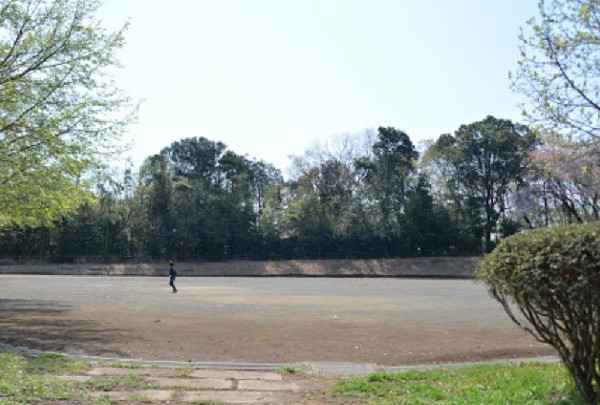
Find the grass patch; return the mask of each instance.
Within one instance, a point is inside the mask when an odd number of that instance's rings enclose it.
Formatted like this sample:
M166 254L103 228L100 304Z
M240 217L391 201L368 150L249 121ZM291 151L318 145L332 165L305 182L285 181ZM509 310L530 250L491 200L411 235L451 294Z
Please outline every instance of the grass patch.
M112 362L111 363L107 363L107 365L114 368L127 369L135 369L140 368L140 366L136 364L132 363Z
M174 376L180 378L187 378L191 377L191 376L195 370L195 368L191 366L185 366L187 367L182 367L175 370Z
M85 387L90 390L99 391L129 391L149 389L155 388L154 384L146 379L143 375L133 373L115 376L110 376L103 378L91 380L85 383Z
M83 363L56 355L42 355L34 357L28 357L8 352L0 352L0 403L25 404L86 398L87 395L81 384L44 374L48 373L61 374L73 374L81 370L85 371L87 367Z
M284 374L292 374L297 375L295 374L300 374L301 371L297 368L291 365L286 365L282 366L278 369L279 373Z
M58 354L41 354L39 355L28 359L27 368L26 372L37 374L54 374L77 375L85 374L90 367L88 363L80 360L70 359Z
M489 365L450 369L441 369L425 371L411 371L399 373L386 373L372 374L364 378L342 380L336 384L332 390L333 396L340 396L350 400L359 400L361 404L385 405L400 404L511 404L532 404L581 405L586 404L578 393L565 368L559 364L544 364L533 363L517 365Z
M102 395L97 398L94 402L95 405L113 405L118 404L122 400L118 397L113 395L105 394L107 395Z
M147 396L139 395L135 395L131 397L130 396L129 401L130 403L143 404L150 404L154 402L155 401L151 398Z

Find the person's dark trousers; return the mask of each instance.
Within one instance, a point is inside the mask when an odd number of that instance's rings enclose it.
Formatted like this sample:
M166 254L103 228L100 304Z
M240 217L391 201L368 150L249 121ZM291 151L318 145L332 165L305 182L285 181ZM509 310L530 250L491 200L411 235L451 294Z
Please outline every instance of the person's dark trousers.
M177 290L175 286L175 281L176 277L170 277L170 281L169 284L173 289L173 293L177 292Z

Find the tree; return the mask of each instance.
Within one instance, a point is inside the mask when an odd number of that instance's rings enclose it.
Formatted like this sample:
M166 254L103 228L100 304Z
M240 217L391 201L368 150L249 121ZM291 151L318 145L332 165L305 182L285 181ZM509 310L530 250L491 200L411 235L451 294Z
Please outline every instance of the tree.
M503 240L493 252L485 257L477 271L477 277L486 284L491 295L501 303L511 320L529 332L539 341L554 347L574 379L579 390L589 405L598 405L600 397L600 293L600 224L596 222L587 224L543 228L512 236Z
M0 206L0 226L11 224L26 226L46 224L72 211L88 197L83 176L88 169L99 165L103 155L114 150L112 146L133 115L130 102L116 87L107 74L109 69L117 65L115 53L124 43L123 34L125 28L116 32L107 32L96 17L99 2L95 0L0 0Z
M226 151L227 147L223 143L212 141L203 137L193 137L179 140L162 149L160 154L165 163L164 174L173 185L170 193L169 212L171 216L169 230L171 237L176 243L170 247L170 254L174 253L173 248L180 254L187 254L200 255L201 251L222 252L225 238L226 230L222 223L222 216L211 207L218 205L219 194L222 186L221 176L219 170L219 161Z
M251 187L253 191L256 216L256 228L258 233L263 237L274 238L278 233L283 214L281 206L281 191L284 181L279 169L263 161L251 162L251 172L252 174Z
M486 251L491 250L491 235L506 206L506 199L511 185L518 184L523 180L527 153L532 149L535 139L532 133L526 126L489 116L485 119L468 125L462 125L455 133L454 137L447 135L441 136L433 147L437 150L436 154L447 161L452 169L452 173L448 179L461 207L474 226L481 225Z
M528 97L533 106L524 112L533 124L579 139L593 139L598 140L600 127L600 4L597 0L541 0L538 5L540 16L538 20L533 18L528 21L529 31L521 30L520 39L521 58L513 83L514 90Z
M294 157L292 178L288 183L292 198L286 211L284 223L287 227L287 234L296 236L306 247L307 251L313 253L318 252L322 254L347 252L359 246L364 249L364 244L360 243L369 233L365 229L365 196L359 193L360 184L355 168L355 161L365 159L371 148L373 135L369 130L362 133L338 135L323 143L314 143L302 156Z
M249 253L255 248L256 222L257 215L254 210L254 198L252 183L252 164L248 159L228 150L219 161L219 169L221 180L222 191L219 195L218 204L218 216L222 219L224 224L222 228L226 233L225 243L229 251L234 254L243 253Z
M378 205L380 218L380 233L386 240L398 234L397 224L399 216L403 211L406 195L409 175L414 171L415 167L414 163L418 157L418 153L408 135L403 131L390 127L379 127L377 139L372 147L373 157L357 161L357 168L364 178L365 182L372 191L372 196Z
M98 214L96 220L97 226L101 228L102 240L102 253L106 258L110 255L126 256L131 254L132 249L131 238L131 223L135 208L132 201L133 193L133 181L131 168L127 168L121 173L115 170L111 172L100 173L96 181L96 189L94 193L94 197L98 203ZM75 221L69 221L75 223Z
M148 252L152 255L164 255L172 252L170 248L173 240L173 229L172 212L172 200L173 184L172 177L168 169L166 160L164 154L158 154L149 157L145 160L139 174L139 178L140 185L138 189L139 197L142 202L142 206L146 212L144 228L144 236Z
M415 184L408 189L405 210L402 217L402 242L405 249L409 254L428 255L428 256L439 255L441 251L447 251L452 244L456 244L461 242L451 224L448 213L443 207L436 204L430 190L430 185L425 175L419 174Z
M167 156L173 168L175 180L185 178L194 183L202 184L204 188L208 190L212 187L220 187L219 170L219 162L227 150L227 146L221 142L213 141L203 137L193 137L174 142L168 147L164 148L161 152Z

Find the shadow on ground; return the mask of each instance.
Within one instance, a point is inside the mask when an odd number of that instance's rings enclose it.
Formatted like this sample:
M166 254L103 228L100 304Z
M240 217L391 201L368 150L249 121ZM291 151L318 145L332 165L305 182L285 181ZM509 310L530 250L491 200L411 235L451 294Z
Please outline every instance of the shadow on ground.
M71 307L55 301L15 299L0 299L0 340L8 344L46 351L77 353L85 353L91 355L107 355L121 357L126 354L122 351L114 349L107 353L106 347L116 341L126 341L134 338L140 340L139 336L132 337L131 333L123 330L107 329L98 322L90 320L83 320L73 319L67 316Z

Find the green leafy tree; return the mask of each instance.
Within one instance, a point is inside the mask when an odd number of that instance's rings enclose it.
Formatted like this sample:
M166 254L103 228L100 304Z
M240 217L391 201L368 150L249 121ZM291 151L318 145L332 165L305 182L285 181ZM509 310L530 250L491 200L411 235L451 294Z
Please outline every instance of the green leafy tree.
M261 241L261 228L272 234L277 224L268 224L269 220L277 221L281 214L273 211L277 208L277 200L271 188L280 187L283 181L280 172L272 166L262 162L256 162L227 149L226 145L220 142L215 142L203 137L195 137L178 140L162 150L160 155L164 161L165 176L171 178L172 186L168 209L171 221L173 245L170 250L182 256L186 255L201 256L211 259L221 259L225 256L256 253L263 248Z
M100 2L77 0L0 0L0 206L0 226L11 224L30 226L49 223L72 211L88 197L83 176L86 170L99 164L102 155L112 150L111 146L130 120L133 111L129 99L118 90L108 75L109 69L117 65L115 53L123 44L123 31L107 32L95 16Z
M140 170L140 184L138 188L139 198L146 214L144 223L142 225L141 237L145 240L146 250L151 255L164 255L173 252L170 248L173 242L175 236L173 231L175 229L172 219L172 205L173 183L171 174L168 169L168 165L164 155L158 154L146 159Z
M321 172L319 166L311 166L296 179L287 183L290 196L290 200L287 204L284 220L284 232L287 238L294 240L296 245L295 252L304 255L313 255L320 256L326 253L328 249L333 243L333 226L332 219L328 214L328 208L323 200L325 194L319 188L318 182L320 181Z
M552 133L558 132L576 139L598 139L600 135L600 69L600 3L596 0L541 0L538 7L541 16L529 20L527 30L521 30L520 41L521 58L513 82L513 89L529 98L531 107L524 112L532 123L548 130Z
M535 137L526 126L489 116L485 119L468 125L463 125L456 131L454 136L446 135L440 137L434 146L437 155L447 161L452 171L447 179L454 194L455 200L467 221L471 225L473 234L479 234L479 228L483 237L486 252L492 249L491 236L502 213L506 210L510 187L522 183L525 174L527 153L532 149L535 143Z
M131 253L133 248L131 237L131 220L134 208L131 204L130 198L126 190L130 181L130 169L126 169L123 173L115 170L97 173L94 180L93 200L81 206L71 215L55 222L49 229L51 233L52 255L51 259L62 261L93 259L89 256L101 256L105 259L120 260Z
M402 243L407 253L421 255L438 255L443 252L448 252L452 243L460 243L456 232L451 224L447 210L435 202L430 190L430 185L425 175L419 175L415 185L408 190L405 208L402 218Z
M222 178L221 183L222 191L219 195L219 215L223 220L225 224L227 250L234 254L251 253L255 246L253 242L256 238L256 217L254 209L255 204L252 183L253 174L251 170L252 166L248 159L228 150L219 161L219 170Z
M177 180L184 178L195 184L201 184L207 191L212 187L221 187L220 183L219 162L227 151L227 146L221 142L215 142L203 137L193 137L174 142L169 146L160 152L167 156L173 171L174 179Z
M364 183L371 191L371 197L376 203L379 209L379 233L385 240L399 235L398 222L399 217L404 207L408 186L409 176L415 169L415 162L418 157L418 152L407 134L397 129L390 127L379 127L376 141L372 146L373 156L357 160L357 170L364 179Z
M131 169L127 168L123 173L104 173L99 180L94 193L95 198L98 203L99 212L96 220L97 226L101 229L103 246L102 253L105 257L113 255L119 257L130 255L132 249L131 240L131 225L134 207L132 204L132 191L127 189L131 186Z
M449 242L446 246L449 252L457 254L472 254L481 252L481 240L483 236L480 217L477 201L461 184L460 179L456 174L456 169L452 160L452 155L449 151L455 143L455 138L450 134L443 134L434 142L430 142L419 163L420 172L427 175L432 188L431 195L440 214L444 216L447 222L443 227L445 236Z
M165 176L169 177L174 186L170 200L171 230L171 237L174 244L172 248L182 255L207 255L213 258L220 258L227 239L227 228L222 208L223 198L224 176L219 167L220 161L227 151L226 145L220 142L216 142L203 137L183 138L171 144L160 152L165 162Z
M261 161L251 163L251 172L252 174L251 185L254 197L254 204L256 211L256 228L259 234L264 238L275 238L279 232L283 215L281 193L284 181L280 171L272 165Z

